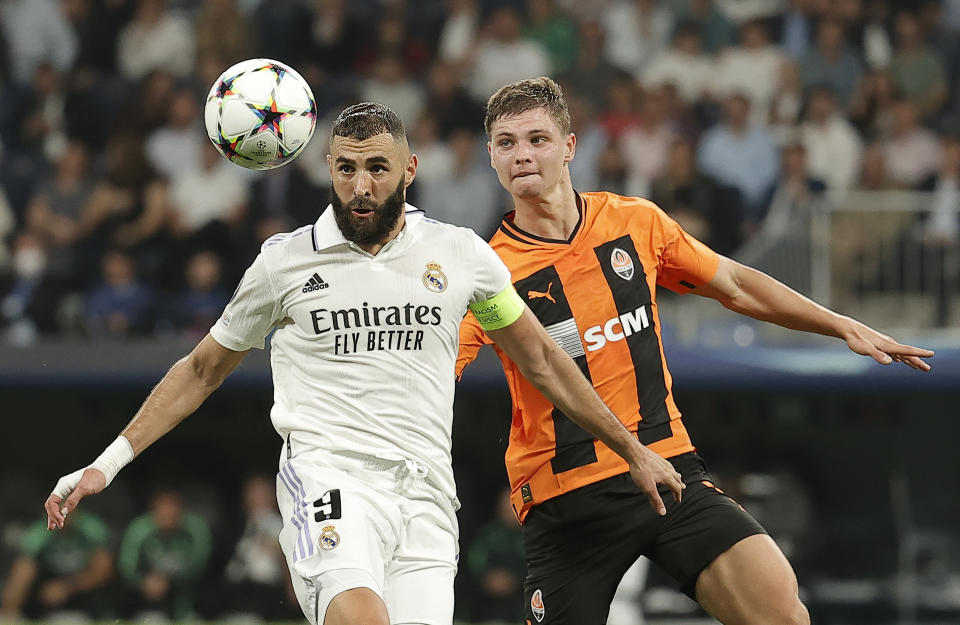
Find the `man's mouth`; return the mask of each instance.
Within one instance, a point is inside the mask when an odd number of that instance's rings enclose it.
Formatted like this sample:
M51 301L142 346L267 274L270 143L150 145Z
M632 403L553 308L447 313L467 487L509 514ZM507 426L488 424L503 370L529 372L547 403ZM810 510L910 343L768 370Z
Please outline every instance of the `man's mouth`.
M519 178L531 176L537 174L537 172L521 172L514 175L514 179Z
M371 216L375 212L373 209L367 208L358 207L351 209L352 215L363 218Z

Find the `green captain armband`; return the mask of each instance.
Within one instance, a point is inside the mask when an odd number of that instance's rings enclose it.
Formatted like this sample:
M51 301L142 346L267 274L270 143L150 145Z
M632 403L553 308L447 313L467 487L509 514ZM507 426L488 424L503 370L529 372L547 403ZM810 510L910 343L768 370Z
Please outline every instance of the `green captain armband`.
M488 331L501 329L508 326L517 320L522 315L525 304L512 285L508 285L505 289L498 294L484 301L469 305L469 308L484 331Z

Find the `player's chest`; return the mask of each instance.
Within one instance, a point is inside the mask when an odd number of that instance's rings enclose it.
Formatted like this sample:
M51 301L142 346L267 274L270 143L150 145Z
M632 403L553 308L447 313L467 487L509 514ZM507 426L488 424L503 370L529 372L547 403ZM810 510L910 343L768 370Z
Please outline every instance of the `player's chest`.
M471 284L462 267L440 255L418 254L412 258L390 261L365 258L320 260L305 264L291 274L282 297L286 325L281 331L295 332L299 339L312 342L325 351L341 354L388 351L423 351L439 340L448 340L453 336L466 307Z

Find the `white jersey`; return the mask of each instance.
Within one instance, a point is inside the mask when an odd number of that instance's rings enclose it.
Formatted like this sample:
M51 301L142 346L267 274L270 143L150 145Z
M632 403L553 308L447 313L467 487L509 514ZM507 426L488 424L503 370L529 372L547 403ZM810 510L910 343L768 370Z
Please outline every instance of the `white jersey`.
M298 447L365 454L391 460L413 460L429 468L428 479L454 502L456 498L450 451L455 370L460 325L469 304L485 301L512 286L509 271L488 245L470 230L426 219L418 210L407 204L406 223L400 234L373 256L343 238L329 206L313 225L267 239L220 319L210 330L216 342L237 352L264 346L265 337L272 332L271 357L275 397L270 417L278 433Z

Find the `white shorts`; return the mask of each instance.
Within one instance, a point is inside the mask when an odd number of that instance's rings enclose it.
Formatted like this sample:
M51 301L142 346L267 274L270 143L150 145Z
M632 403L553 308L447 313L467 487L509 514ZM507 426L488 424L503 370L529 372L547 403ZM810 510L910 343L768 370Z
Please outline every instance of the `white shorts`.
M411 461L386 461L368 456L310 452L298 455L282 464L277 480L277 494L284 525L279 537L300 605L311 625L323 625L327 608L335 596L352 588L370 588L385 601L391 624L452 625L454 600L453 587L459 553L457 523L453 504L426 480L426 468Z

